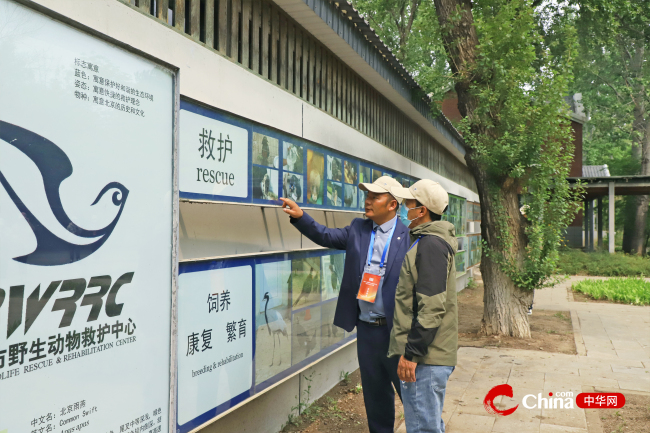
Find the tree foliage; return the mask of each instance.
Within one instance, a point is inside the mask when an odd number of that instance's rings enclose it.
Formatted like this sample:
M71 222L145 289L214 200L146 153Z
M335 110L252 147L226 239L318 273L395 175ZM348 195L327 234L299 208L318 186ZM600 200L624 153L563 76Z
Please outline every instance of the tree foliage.
M583 102L591 118L585 128L584 145L585 163L590 164L609 164L611 175L650 174L650 2L643 0L571 0L577 12L576 26L579 35L580 49L576 64L575 90L583 94ZM640 252L647 238L648 201L647 197L626 197L625 214L626 218L624 242L624 250Z
M440 101L445 93L452 88L453 84L439 30L434 6L431 1L413 0L353 0L353 4L365 17L371 26L382 40L392 51L409 72L413 75L423 89L435 99Z
M576 209L575 198L566 180L573 155L573 148L568 109L563 97L567 94L577 49L575 29L569 16L548 13L539 0L433 0L434 8L427 9L426 2L420 3L412 27L423 31L412 35L398 53L406 67L417 72L417 80L430 92L436 90L436 84L450 78L458 97L458 107L463 118L460 129L468 146L466 161L475 178L481 199L482 227L484 246L481 266L486 292L482 329L485 334L497 333L525 337L530 336L526 312L532 300L532 290L546 285L558 262L558 249L563 230L573 219ZM391 21L400 2L356 0L358 8L372 16L370 21L392 48L397 48L400 19ZM434 79L421 79L428 76L439 76ZM525 204L525 216L519 209Z
M529 289L543 287L556 267L562 231L572 220L576 208L567 179L573 154L569 115L563 97L572 78L572 62L576 52L576 36L572 26L564 24L553 29L554 38L545 38L539 27L541 18L532 1L481 0L473 3L472 13L479 43L475 63L460 70L456 80L463 85L468 82L468 92L475 100L476 108L464 118L461 127L465 139L472 149L468 154L477 169L486 173L492 202L498 213L496 234L487 250L518 288ZM510 184L516 187L527 207L524 225L524 246L514 248L517 227L509 228L500 198L503 188ZM555 42L559 38L563 41L561 47Z

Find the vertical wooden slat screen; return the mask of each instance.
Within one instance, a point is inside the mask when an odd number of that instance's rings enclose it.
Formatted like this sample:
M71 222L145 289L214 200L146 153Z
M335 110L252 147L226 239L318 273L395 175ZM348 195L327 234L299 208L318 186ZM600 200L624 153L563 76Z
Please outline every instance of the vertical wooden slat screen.
M301 98L304 98L303 89L303 74L302 76L303 68L303 52L302 33L296 25L295 30L295 63L294 67L295 89L295 95Z
M342 109L342 121L349 124L348 115L348 74L349 70L342 65L342 87L341 91Z
M353 83L354 94L353 92L353 106L352 113L354 114L353 125L354 129L360 129L359 114L360 114L359 97L359 79L355 74L354 78Z
M156 5L156 7L155 16L159 19L166 23L167 23L168 19L169 0L157 0Z
M309 51L308 74L308 101L313 104L315 104L315 79L314 75L315 69L315 44L314 39L310 37L309 40Z
M252 0L252 12L251 29L252 47L251 60L252 70L259 75L261 73L260 66L260 54L261 50L260 41L261 12L262 4L260 0Z
M320 78L321 70L321 54L320 45L315 45L315 53L314 76L314 93L313 103L316 107L320 108L321 104L320 96L321 86Z
M149 13L151 9L151 0L139 0L139 5L138 3L139 8L145 12Z
M175 0L174 15L174 22L175 28L182 32L186 31L185 30L185 0Z
M287 33L287 26L286 19L280 14L279 21L279 72L279 82L280 86L286 89L288 88L287 81L287 42L288 38Z
M262 54L262 74L266 79L270 78L269 73L270 35L271 27L270 4L266 2L262 2L262 44L261 48Z
M205 0L205 43L208 47L212 48L216 48L215 43L215 0Z
M278 50L279 34L279 16L277 8L271 8L271 65L271 74L270 78L273 83L279 84L278 78L279 54Z
M333 56L328 53L327 56L328 60L327 71L327 111L330 115L334 115L333 106L333 100L332 98L334 82L333 79Z
M295 82L294 84L295 76L294 70L295 66L296 45L295 38L295 29L293 24L289 23L288 26L287 62L287 89L292 93L296 94Z
M136 0L128 3L167 24L169 8L173 11L173 26L179 31L228 57L285 89L373 139L403 155L460 184L475 190L474 180L466 167L367 82L269 0L149 0ZM345 25L344 32L351 30Z
M309 49L309 41L304 32L301 32L302 45L301 66L301 81L302 85L301 96L303 100L308 100L308 71Z
M340 100L340 63L337 58L334 60L333 71L334 69L333 78L334 81L333 86L333 111L334 111L333 115L340 120L341 119Z
M252 53L250 36L251 22L251 13L252 5L251 0L242 0L242 5L241 36L241 62L244 67L251 68L250 57L251 51Z
M243 0L231 0L231 40L230 57L236 62L240 62L239 51L239 33L240 31L239 26L240 22L241 2Z
M227 31L228 27L228 0L218 0L219 4L218 9L218 49L223 55L227 55L228 37Z
M189 17L190 23L189 33L192 38L196 40L200 40L200 0L191 0L190 3Z

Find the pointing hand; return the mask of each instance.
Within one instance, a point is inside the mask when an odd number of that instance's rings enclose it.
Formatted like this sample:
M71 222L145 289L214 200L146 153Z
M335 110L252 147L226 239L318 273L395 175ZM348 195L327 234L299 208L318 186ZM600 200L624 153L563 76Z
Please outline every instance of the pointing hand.
M303 215L303 211L293 200L281 197L280 199L283 203L282 207L284 212L296 219L300 219Z

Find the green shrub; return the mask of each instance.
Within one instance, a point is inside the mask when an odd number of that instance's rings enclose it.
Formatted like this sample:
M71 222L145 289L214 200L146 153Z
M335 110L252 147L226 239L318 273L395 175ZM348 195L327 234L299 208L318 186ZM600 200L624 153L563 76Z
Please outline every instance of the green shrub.
M572 290L587 294L595 299L603 299L637 305L650 305L650 283L641 278L612 278L603 280L595 280L587 279L579 282L572 285Z
M610 254L606 252L600 252L586 253L579 250L571 249L560 251L557 273L568 275L614 276L627 276L631 277L636 276L650 276L650 259L639 256L629 255L621 253Z

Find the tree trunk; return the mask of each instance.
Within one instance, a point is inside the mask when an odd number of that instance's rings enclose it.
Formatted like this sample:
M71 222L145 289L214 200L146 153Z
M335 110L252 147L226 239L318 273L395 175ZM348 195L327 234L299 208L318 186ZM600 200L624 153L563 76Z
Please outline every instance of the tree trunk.
M484 283L484 316L482 322L481 332L487 335L505 335L529 339L530 333L527 312L528 307L532 302L533 292L519 289L508 275L502 271L501 266L493 260L493 256L505 253L510 257L514 257L517 265L521 265L525 256L526 238L524 229L525 221L520 212L518 199L519 185L512 179L491 179L485 169L472 158L473 150L467 149L465 159L476 181L481 204L481 220L482 236L490 251L490 257L484 249L481 262L481 270ZM458 108L463 117L473 119L477 114L478 100L470 91L472 83L481 83L482 79L475 74L479 41L473 21L471 9L471 0L434 0L439 22L441 26L444 46L448 56L451 69L457 78L455 88L458 98ZM476 122L472 132L485 135L491 132ZM502 241L506 237L512 240L507 252Z
M520 221L521 216L515 185L509 189L500 189L497 194L498 198L490 198L486 193L490 186L480 185L478 187L481 198L482 227L482 234L491 250L488 256L487 250L483 252L480 265L484 286L484 314L481 324L481 334L488 335L506 335L521 338L531 338L527 311L533 300L533 291L519 289L510 278L493 259L496 254L511 253L521 265L525 252L525 235L523 231L524 224ZM497 238L504 238L500 228L505 228L513 239L511 251L505 251ZM504 214L495 214L495 209L500 206L504 209ZM508 223L500 226L495 218L504 219ZM491 201L498 200L500 205Z
M640 175L650 175L650 117L645 99L645 88L642 83L634 94L634 113L633 132L638 143L633 143L632 156L636 159L641 161ZM625 217L630 218L625 227L623 243L623 251L628 253L641 255L645 253L646 226L649 202L649 196L643 196L631 197L627 200L632 204L626 208L631 213ZM645 48L643 42L637 41L635 52L631 62L630 69L640 76L644 75L642 69L645 58Z

